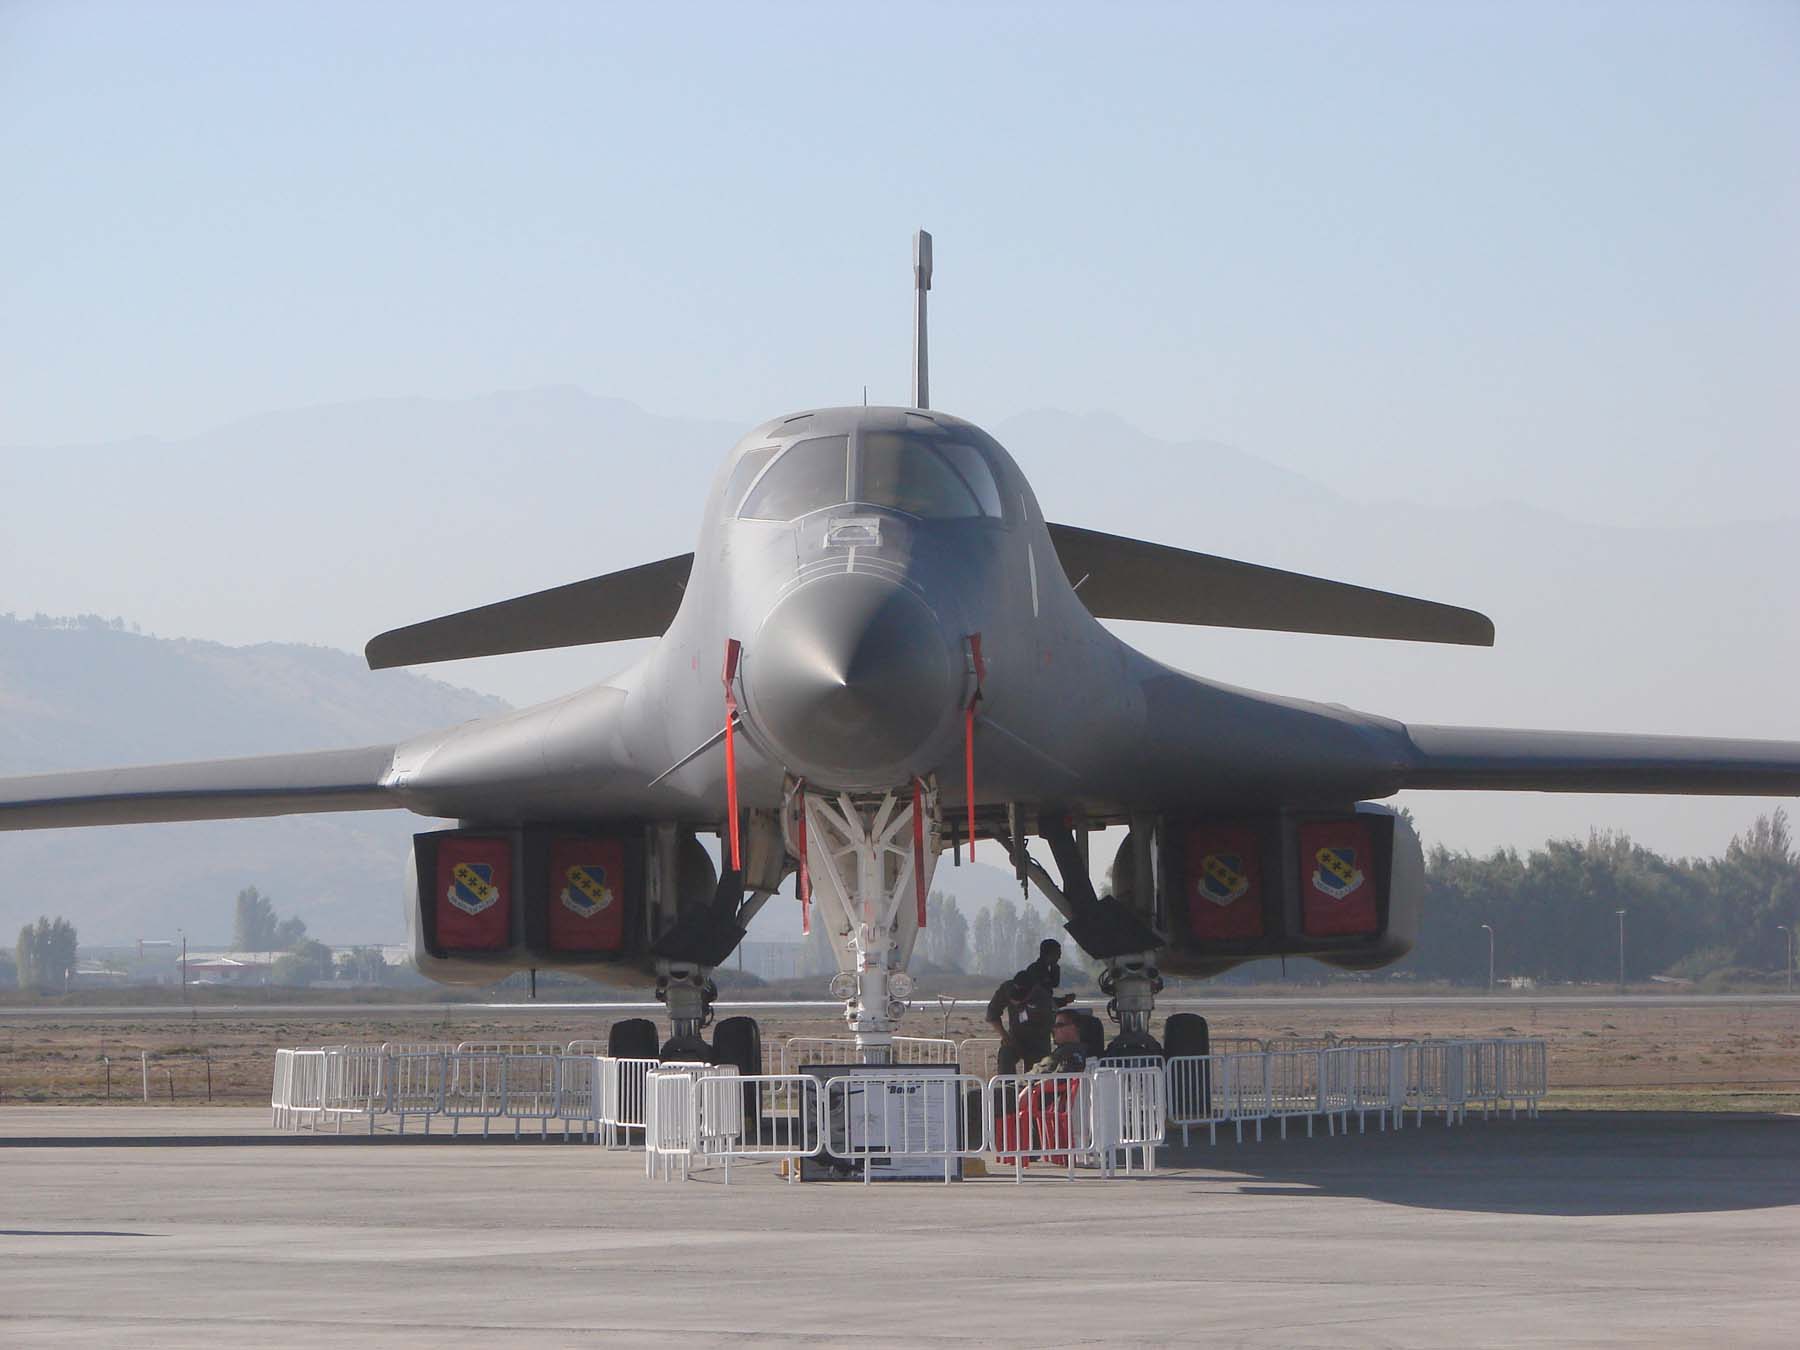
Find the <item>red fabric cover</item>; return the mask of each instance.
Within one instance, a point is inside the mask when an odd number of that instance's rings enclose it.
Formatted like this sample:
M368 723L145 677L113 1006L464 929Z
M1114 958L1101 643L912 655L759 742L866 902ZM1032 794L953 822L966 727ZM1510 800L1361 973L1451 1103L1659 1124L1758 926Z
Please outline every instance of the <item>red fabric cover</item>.
M437 946L447 951L484 952L504 951L511 946L512 893L512 846L506 839L448 836L438 841L434 898Z
M1375 861L1370 830L1360 819L1305 823L1299 827L1302 928L1306 936L1373 935L1379 931Z
M1264 935L1261 841L1256 831L1247 825L1203 824L1191 825L1186 837L1187 879L1187 906L1191 936L1201 940L1257 938Z
M616 839L558 838L551 842L550 854L548 936L551 949L558 952L617 952L624 943L625 880L624 845Z

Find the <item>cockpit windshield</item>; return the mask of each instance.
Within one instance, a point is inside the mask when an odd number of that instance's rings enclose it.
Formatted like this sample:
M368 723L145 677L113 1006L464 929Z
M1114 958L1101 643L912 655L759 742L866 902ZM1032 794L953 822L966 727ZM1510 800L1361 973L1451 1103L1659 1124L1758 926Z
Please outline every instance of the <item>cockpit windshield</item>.
M892 431L862 431L853 442L845 435L808 438L791 444L762 469L772 448L750 452L739 462L727 495L734 500L749 486L738 513L742 518L784 521L850 501L902 511L924 519L1002 518L1004 513L999 489L987 460L975 446L936 437Z
M859 440L856 462L855 500L899 510L927 519L950 519L1001 515L1000 497L990 470L974 447L896 432L866 432Z
M784 521L848 500L847 435L803 439L788 447L761 477L745 500L739 515L747 518Z

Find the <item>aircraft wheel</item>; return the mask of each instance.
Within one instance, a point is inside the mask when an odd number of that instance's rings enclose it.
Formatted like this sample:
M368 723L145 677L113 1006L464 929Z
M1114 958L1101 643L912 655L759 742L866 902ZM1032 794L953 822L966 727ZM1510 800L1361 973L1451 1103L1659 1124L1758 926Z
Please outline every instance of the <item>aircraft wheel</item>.
M650 1019L633 1018L616 1022L609 1028L607 1042L609 1057L623 1059L658 1059L659 1037L656 1026Z
M741 1075L749 1076L762 1074L762 1049L759 1023L754 1018L746 1016L734 1016L720 1020L713 1031L712 1059L715 1065L736 1067ZM756 1120L760 1113L760 1095L756 1085L748 1085L743 1090L744 1108L748 1120Z
M759 1023L753 1018L746 1016L734 1016L720 1020L714 1029L712 1055L714 1064L735 1066L743 1076L762 1074L762 1048Z
M1166 1019L1163 1038L1166 1057L1171 1058L1208 1055L1210 1042L1209 1025L1203 1016L1190 1013L1174 1013ZM1210 1066L1201 1066L1207 1070L1197 1081L1186 1074L1172 1080L1169 1110L1172 1117L1186 1119L1204 1117L1210 1113ZM1191 1100L1197 1093L1199 1101Z
M1171 1058L1181 1056L1204 1056L1209 1054L1209 1026L1204 1016L1191 1013L1174 1013L1165 1020L1163 1042L1166 1055Z

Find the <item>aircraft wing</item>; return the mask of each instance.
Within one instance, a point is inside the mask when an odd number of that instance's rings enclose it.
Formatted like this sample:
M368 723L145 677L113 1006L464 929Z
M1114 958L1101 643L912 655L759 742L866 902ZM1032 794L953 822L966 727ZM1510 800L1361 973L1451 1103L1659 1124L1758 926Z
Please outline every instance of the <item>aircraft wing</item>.
M0 779L0 831L98 825L268 816L283 814L393 808L400 806L384 784L396 747L387 746L52 774Z
M660 636L672 622L681 602L695 555L688 553L612 573L483 606L381 633L365 645L368 666L373 669Z
M1066 525L1050 524L1048 528L1066 574L1094 617L1200 625L1492 646L1495 628L1487 617L1468 609Z
M1408 725L1405 731L1417 755L1414 765L1403 773L1405 788L1526 791L1800 796L1800 743L1792 742L1420 725Z

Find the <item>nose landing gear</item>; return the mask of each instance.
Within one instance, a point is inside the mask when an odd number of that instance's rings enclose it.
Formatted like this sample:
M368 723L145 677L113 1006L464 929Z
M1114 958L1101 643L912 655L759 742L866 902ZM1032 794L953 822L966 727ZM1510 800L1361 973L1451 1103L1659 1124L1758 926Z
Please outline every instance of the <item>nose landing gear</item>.
M913 984L906 970L919 929L925 924L924 902L941 844L941 818L935 781L881 794L815 794L794 790L792 809L783 817L788 847L800 853L799 813L805 812L805 848L810 878L840 971L831 986L833 996L845 1000L845 1014L863 1063L891 1063L893 1033L910 1002Z

